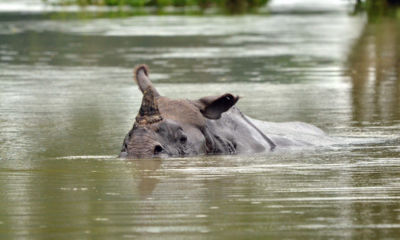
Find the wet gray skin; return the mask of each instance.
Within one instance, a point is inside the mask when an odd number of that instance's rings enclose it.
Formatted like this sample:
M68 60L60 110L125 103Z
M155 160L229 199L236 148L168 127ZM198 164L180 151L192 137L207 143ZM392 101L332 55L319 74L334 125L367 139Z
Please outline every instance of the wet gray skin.
M178 157L200 155L255 153L274 150L276 147L296 145L311 145L305 141L300 141L286 137L282 134L270 137L260 129L261 125L265 127L267 123L251 119L243 114L235 105L240 98L230 93L226 93L218 96L209 96L194 100L181 99L175 100L161 96L153 85L149 78L149 68L145 65L140 65L134 71L135 79L143 95L142 103L134 124L132 128L124 139L120 157L137 158L168 157ZM295 123L295 128L302 128L306 131L311 129L314 135L324 135L323 131L313 126L302 123ZM293 127L293 123L288 123L288 128Z

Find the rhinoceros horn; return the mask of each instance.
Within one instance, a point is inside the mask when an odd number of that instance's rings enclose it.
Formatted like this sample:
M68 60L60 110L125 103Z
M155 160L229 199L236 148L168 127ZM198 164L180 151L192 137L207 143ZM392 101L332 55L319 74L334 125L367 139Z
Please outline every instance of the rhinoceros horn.
M154 96L156 97L160 96L160 95L154 86L149 78L149 69L147 65L143 64L136 66L134 72L134 79L138 85L143 94L146 89L150 87L152 89L153 93Z
M159 111L156 98L155 99L155 94L153 89L152 86L148 86L143 92L143 97L140 109L138 114L136 118L136 123L139 125L146 125L155 123L163 120L163 119Z

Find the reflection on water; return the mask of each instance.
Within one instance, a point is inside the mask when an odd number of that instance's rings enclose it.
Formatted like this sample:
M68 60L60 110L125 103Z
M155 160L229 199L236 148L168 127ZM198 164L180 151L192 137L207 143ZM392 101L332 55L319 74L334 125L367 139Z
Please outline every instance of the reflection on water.
M399 50L398 22L388 20L363 26L363 18L348 16L346 12L336 10L323 14L274 14L270 16L216 17L147 17L77 21L62 21L36 17L30 22L0 15L0 195L0 239L28 238L71 239L79 238L110 239L139 238L168 239L186 238L201 239L241 238L246 239L375 238L397 239L400 229L400 171ZM123 161L116 158L124 135L130 128L141 100L141 95L132 81L132 66L142 62L148 63L152 69L151 75L161 93L169 97L196 98L230 91L240 95L239 107L251 117L269 121L305 121L321 127L334 137L344 137L344 145L305 151L280 152L250 156L218 156L139 161Z
M362 35L356 43L352 52L349 58L349 72L352 82L352 96L354 109L353 116L355 123L360 124L386 124L390 125L400 119L400 80L399 82L400 71L399 24L393 19L385 19L376 23L371 23L366 26Z
M342 61L347 52L348 46L358 35L363 21L359 18L350 18L343 13L325 16L315 15L274 15L270 17L260 16L221 17L181 17L177 16L161 17L138 17L122 19L100 19L83 21L73 20L66 21L41 19L25 21L3 21L0 25L1 40L0 47L2 63L25 65L77 66L113 66L131 69L133 65L146 61L155 71L162 82L227 82L248 80L262 82L267 81L288 82L301 80L305 71L317 79L321 79L321 72L332 75L339 74L337 62Z

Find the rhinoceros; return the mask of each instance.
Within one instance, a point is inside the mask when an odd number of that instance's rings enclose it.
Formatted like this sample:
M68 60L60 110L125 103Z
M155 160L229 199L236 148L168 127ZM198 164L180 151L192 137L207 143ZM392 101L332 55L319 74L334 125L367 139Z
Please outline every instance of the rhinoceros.
M226 93L216 96L207 96L196 100L180 99L171 99L160 94L149 79L149 68L145 65L138 65L134 71L134 78L143 94L141 106L132 128L124 138L122 148L119 156L128 158L179 157L199 155L234 154L269 152L281 147L310 145L326 136L322 130L312 125L300 122L284 123L269 123L253 119L243 114L235 105L240 97L230 93Z

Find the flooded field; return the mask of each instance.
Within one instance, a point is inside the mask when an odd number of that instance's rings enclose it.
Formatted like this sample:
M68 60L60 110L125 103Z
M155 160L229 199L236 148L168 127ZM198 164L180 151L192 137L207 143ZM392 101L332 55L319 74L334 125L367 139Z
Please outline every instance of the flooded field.
M368 23L363 16L350 16L346 8L332 3L332 11L305 9L294 13L284 5L277 5L271 15L219 16L148 16L108 19L66 19L49 17L42 8L23 14L4 10L0 2L0 73L0 239L293 239L397 239L400 233L400 23L392 19L383 19L377 23ZM270 122L301 121L316 125L344 143L326 147L252 155L199 157L156 160L122 160L117 158L124 136L133 124L142 96L132 80L133 66L144 62L151 67L151 77L161 94L173 98L195 98L229 92L243 96L237 105L248 116Z

